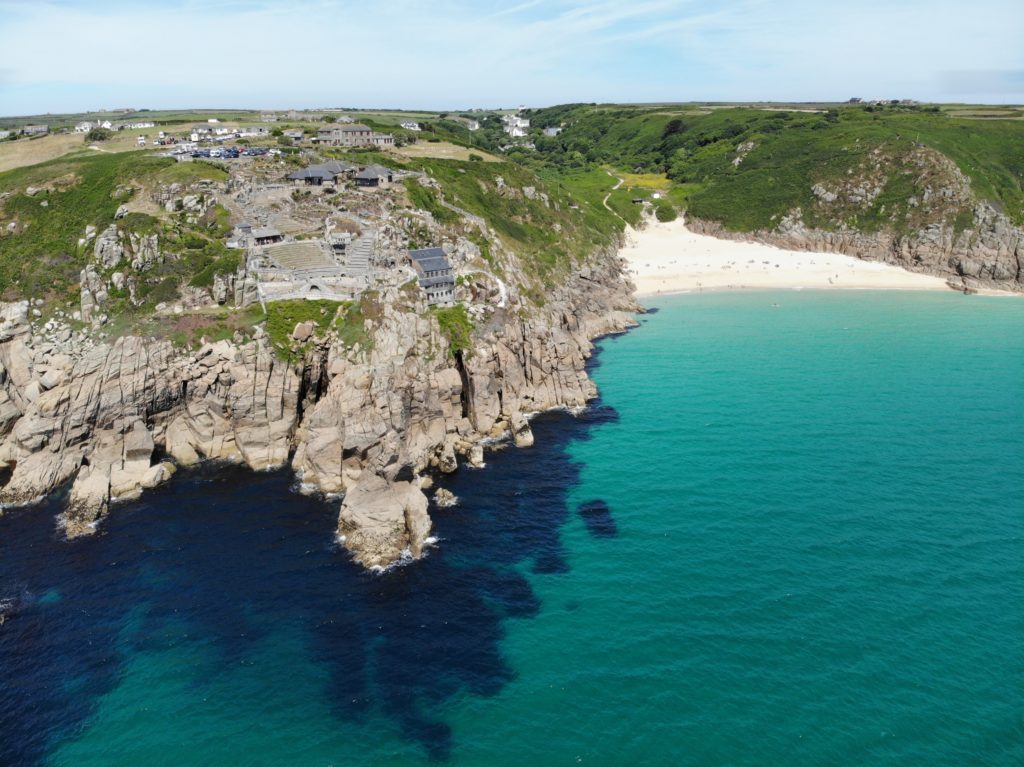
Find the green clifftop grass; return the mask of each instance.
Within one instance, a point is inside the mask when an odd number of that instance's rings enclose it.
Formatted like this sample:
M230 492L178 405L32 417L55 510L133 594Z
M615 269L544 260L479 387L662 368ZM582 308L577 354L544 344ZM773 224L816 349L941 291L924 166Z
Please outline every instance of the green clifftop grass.
M692 109L604 107L572 105L530 112L533 125L563 124L563 132L557 137L536 136L537 153L526 162L545 165L568 177L603 163L622 169L665 173L673 182L687 187L686 204L693 215L718 221L735 231L771 227L793 207L809 208L815 202L811 188L816 183L838 182L855 173L876 148L891 159L886 185L886 210L866 211L866 218L855 223L867 229L903 219L910 199L917 191L899 161L915 148L930 148L948 157L969 179L977 199L991 201L1017 223L1024 223L1024 121L961 119L936 110L901 107L847 107L812 113L733 108L700 111ZM736 165L738 146L752 141L753 149Z
M91 260L93 241L78 246L87 226L94 225L99 233L114 221L116 209L144 187L173 182L186 183L202 179L221 180L226 176L222 170L204 163L177 164L171 159L139 156L133 153L109 154L99 152L62 158L0 174L0 219L0 294L11 298L26 296L71 300L76 297L80 270ZM238 256L225 253L221 243L183 226L168 231L158 219L142 214L132 214L118 223L121 228L142 234L161 233L161 248L180 246L190 255L185 278L212 279L213 272L228 270L233 257L235 264ZM8 234L6 227L13 222L17 231ZM33 186L40 190L30 196L25 191Z

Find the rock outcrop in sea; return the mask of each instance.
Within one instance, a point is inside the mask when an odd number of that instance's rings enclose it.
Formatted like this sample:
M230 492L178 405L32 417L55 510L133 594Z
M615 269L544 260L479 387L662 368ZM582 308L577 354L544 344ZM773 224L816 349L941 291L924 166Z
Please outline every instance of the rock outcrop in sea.
M170 342L131 336L101 342L66 325L34 323L29 301L0 305L0 504L25 504L70 484L69 499L61 523L69 537L90 533L118 500L129 499L171 478L176 468L204 460L230 461L262 470L291 464L304 489L344 496L338 524L339 538L362 566L379 567L422 552L431 524L423 488L429 472L454 472L461 462L483 464L483 440L506 436L522 448L534 440L525 414L552 408L582 406L597 393L584 368L595 337L632 327L635 306L618 257L611 250L596 254L547 295L541 308L512 293L508 302L481 315L469 349L454 351L421 299L391 287L381 294L364 328L372 343L348 347L334 335L309 339L291 361L282 360L260 329L251 341L207 343L192 353L177 350ZM139 243L135 252L156 258L156 243Z

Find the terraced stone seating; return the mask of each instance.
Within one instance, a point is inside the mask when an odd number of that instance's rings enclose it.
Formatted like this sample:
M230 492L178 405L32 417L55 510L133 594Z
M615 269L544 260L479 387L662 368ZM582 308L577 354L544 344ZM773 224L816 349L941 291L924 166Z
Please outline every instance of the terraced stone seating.
M267 247L263 252L281 268L299 273L313 271L321 274L324 270L336 272L340 270L337 265L316 242L294 242Z

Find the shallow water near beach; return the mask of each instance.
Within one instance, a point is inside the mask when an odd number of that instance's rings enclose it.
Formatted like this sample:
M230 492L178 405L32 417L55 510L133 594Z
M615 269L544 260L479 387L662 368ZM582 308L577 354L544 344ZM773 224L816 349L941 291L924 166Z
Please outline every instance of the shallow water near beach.
M582 414L552 413L534 419L537 447L494 451L484 471L462 470L442 483L462 499L456 508L432 511L439 543L424 560L378 576L362 573L332 541L338 504L295 494L291 475L208 465L113 511L95 537L66 543L54 531L59 499L0 515L0 597L17 600L16 612L0 628L0 765L472 765L557 764L1020 765L1024 758L1024 301L945 294L768 292L661 297L636 332L603 340L592 371L603 396Z

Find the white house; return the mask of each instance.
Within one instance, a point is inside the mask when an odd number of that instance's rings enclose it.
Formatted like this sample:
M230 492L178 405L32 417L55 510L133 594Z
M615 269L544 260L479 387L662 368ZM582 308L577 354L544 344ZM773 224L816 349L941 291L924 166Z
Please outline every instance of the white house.
M525 137L530 124L530 120L511 114L505 114L502 119L504 126L504 131L511 137L516 138Z
M417 122L413 121L404 121L400 123L400 127L407 130L419 132L421 128Z
M92 123L88 121L84 121L76 126L74 130L75 133L87 133L93 128Z

